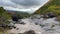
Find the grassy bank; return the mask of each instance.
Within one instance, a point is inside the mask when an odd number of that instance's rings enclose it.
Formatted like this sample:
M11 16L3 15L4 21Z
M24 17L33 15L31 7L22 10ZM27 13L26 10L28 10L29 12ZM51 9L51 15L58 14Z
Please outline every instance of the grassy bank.
M57 9L59 9L60 11L60 8L58 8L60 5L60 0L50 0L50 1L38 10L33 14L41 14L47 11L48 7L55 5L56 5Z

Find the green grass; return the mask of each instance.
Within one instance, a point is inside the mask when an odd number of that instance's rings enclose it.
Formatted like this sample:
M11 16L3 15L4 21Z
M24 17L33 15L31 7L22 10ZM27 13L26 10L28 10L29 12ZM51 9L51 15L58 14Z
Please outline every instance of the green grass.
M55 5L60 6L60 0L52 0L50 4L49 2L49 5L52 5L57 4Z
M49 6L53 5L60 6L60 0L52 0L45 5L35 12L36 15L37 12L41 12L38 14L46 12ZM59 10L60 10L60 8L56 8Z

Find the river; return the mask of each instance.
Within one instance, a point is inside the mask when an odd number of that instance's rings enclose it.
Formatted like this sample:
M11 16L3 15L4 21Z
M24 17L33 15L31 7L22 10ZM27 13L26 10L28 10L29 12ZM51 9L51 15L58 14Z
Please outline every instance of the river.
M34 30L36 33L37 34L60 34L60 24L59 26L60 23L60 22L59 22L55 20L56 18L57 17L51 18L43 19L45 18L43 18L39 15L35 15L28 18L20 20L24 23L26 24L15 24L16 28L19 28L19 30L14 29L10 30L10 33L17 33L15 34L19 33L23 33L30 30Z

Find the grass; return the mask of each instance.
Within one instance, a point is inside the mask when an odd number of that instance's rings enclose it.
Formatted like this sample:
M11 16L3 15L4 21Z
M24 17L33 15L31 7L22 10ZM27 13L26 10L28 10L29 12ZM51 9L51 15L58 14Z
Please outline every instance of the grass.
M38 11L39 13L37 14L40 14L46 12L49 6L53 5L60 6L60 0L52 0L49 2L38 10L34 13L35 15ZM60 11L60 8L56 8L59 9Z
M57 21L60 21L60 0L50 0L49 2L39 9L33 14L46 14L47 11L48 13L48 8L51 6L54 6L55 4L56 8L55 11L54 9L54 13L55 13L57 17L56 18ZM49 10L49 11L53 12L53 11ZM52 7L52 9L53 9L53 8Z

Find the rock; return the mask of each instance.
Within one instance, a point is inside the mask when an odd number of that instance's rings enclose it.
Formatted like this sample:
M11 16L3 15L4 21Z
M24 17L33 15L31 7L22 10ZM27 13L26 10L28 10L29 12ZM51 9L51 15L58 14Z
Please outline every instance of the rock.
M50 18L56 17L57 16L53 13L51 12L47 14Z
M43 18L52 18L57 16L52 12L48 12L50 13L44 14Z
M27 23L22 22L18 24L22 24L25 25Z
M29 30L31 31L24 32L24 34L36 34L33 30Z
M14 15L13 17L12 15L12 20L14 21L18 21L19 20L18 16Z
M40 14L37 14L30 17L32 19L40 19L41 18Z
M60 16L57 16L55 20L60 22Z

